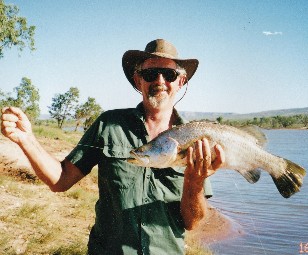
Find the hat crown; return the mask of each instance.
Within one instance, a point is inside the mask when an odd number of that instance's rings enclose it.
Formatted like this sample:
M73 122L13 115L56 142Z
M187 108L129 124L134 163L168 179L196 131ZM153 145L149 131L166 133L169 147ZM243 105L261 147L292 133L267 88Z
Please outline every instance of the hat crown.
M128 80L136 90L138 90L134 80L135 68L142 63L148 59L153 58L165 58L174 60L178 65L186 70L186 82L191 79L197 69L199 61L196 59L179 59L177 50L174 45L167 41L163 39L157 39L152 41L147 44L144 51L136 50L129 50L125 52L122 58L122 65L125 75Z
M163 39L157 39L150 42L146 45L145 52L146 52L160 56L165 57L166 57L173 59L178 58L178 53L175 47L175 46Z

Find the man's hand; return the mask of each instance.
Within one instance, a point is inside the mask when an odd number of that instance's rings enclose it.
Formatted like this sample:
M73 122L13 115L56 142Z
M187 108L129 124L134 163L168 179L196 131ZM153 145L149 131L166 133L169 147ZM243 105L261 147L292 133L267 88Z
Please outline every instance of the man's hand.
M23 112L21 109L14 107L6 107L2 109L1 124L1 131L3 135L7 137L14 142L18 144L20 144L27 136L32 135L32 131L31 124L28 118Z
M210 146L206 139L203 139L196 142L194 148L190 147L188 148L187 159L187 166L184 175L184 180L183 193L181 203L181 212L184 222L186 230L191 230L196 228L204 217L205 217L208 206L204 194L204 182L207 177L215 173L215 171L223 165L225 161L225 155L223 150L220 145L215 145L214 149L216 154L216 159L212 162ZM193 154L195 154L195 162L194 159Z
M198 140L195 144L195 148L189 147L187 155L187 167L185 171L185 177L186 181L189 181L190 185L196 187L202 188L204 180L208 177L215 173L218 168L222 167L225 161L225 155L223 150L220 145L215 145L214 148L216 155L215 159L212 163L211 153L209 143L206 138L201 140ZM193 153L195 150L195 162L194 160Z

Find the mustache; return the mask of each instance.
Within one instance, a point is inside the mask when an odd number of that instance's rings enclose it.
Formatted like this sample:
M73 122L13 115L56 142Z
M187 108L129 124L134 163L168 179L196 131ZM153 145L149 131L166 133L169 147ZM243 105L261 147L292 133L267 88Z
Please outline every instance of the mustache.
M158 92L165 91L169 90L168 89L168 87L164 84L159 85L153 84L151 84L149 90L149 94L153 96L154 95Z

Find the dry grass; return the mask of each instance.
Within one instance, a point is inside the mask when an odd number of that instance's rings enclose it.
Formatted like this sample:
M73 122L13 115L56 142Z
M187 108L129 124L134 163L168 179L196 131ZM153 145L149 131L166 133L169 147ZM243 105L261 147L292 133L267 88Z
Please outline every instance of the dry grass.
M20 182L17 185L16 180L7 178L1 178L0 193L1 198L0 221L0 254L86 254L86 246L90 228L94 221L94 205L97 198L97 193L92 191L83 190L79 187L74 188L70 191L62 194L56 194L51 192L45 186Z

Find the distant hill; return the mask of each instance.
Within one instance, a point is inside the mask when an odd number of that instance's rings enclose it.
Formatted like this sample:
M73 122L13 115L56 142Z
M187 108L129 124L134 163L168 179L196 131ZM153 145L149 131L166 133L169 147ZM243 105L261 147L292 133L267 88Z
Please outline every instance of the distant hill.
M196 112L184 111L180 111L181 116L182 116L187 120L200 120L202 119L215 120L219 117L221 117L225 120L231 120L250 119L263 117L282 116L288 116L300 114L308 114L308 107L304 108L298 108L288 109L274 110L258 112L245 114L232 113L210 112Z
M212 112L198 112L184 111L180 111L181 116L182 116L187 120L199 120L204 119L215 120L219 117L223 117L224 120L233 120L248 119L252 119L255 117L259 118L262 117L270 117L279 115L282 116L288 116L300 114L308 114L308 107L304 108L298 108L288 109L274 110L258 112L245 114L232 113ZM49 114L42 114L39 118L39 119L44 120L49 119L51 118Z
M38 119L43 120L51 119L50 115L48 114L41 114Z

